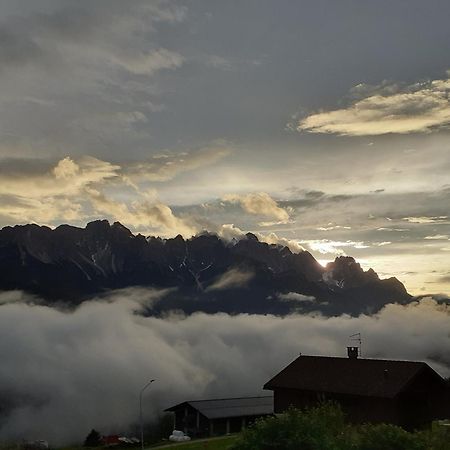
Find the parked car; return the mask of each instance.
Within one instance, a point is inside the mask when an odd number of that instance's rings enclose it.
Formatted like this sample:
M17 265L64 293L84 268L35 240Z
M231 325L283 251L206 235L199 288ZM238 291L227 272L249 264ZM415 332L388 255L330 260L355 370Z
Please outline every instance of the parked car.
M169 440L171 441L178 442L188 441L192 439L182 431L178 430L173 430L172 434L169 436Z

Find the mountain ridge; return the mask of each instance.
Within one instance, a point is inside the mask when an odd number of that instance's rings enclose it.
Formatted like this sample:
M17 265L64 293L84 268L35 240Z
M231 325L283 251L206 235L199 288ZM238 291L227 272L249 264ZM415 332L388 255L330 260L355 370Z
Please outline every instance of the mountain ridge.
M374 313L388 303L408 303L411 299L402 283L395 278L382 279L371 269L365 272L353 257L340 256L323 268L307 250L295 254L288 247L260 242L254 234L248 233L239 240L225 241L213 233L204 232L186 240L181 235L167 239L151 236L135 235L119 222L110 223L106 220L96 220L81 228L64 224L53 229L35 224L8 226L0 230L0 290L19 289L40 296L50 305L62 301L74 306L94 296L102 295L112 290L136 286L160 288L174 288L150 309L148 314L161 314L171 310L180 310L188 314L198 311L209 312L272 314L284 315L289 313L318 311L326 315Z

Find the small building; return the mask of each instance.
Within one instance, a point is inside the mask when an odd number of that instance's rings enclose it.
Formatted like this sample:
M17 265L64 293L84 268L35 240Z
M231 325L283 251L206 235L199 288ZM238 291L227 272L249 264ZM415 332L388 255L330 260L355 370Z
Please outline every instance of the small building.
M249 397L186 401L166 409L165 411L174 413L174 429L182 430L191 437L198 437L220 435L242 431L241 430L258 418L273 414L273 395L268 396Z
M358 347L348 347L348 358L313 356L300 356L265 384L263 388L274 392L274 413L282 413L291 406L299 408L314 406L320 401L331 400L340 404L349 421L353 423L371 422L376 423L384 422L399 425L407 429L419 428L435 419L442 419L450 416L449 391L448 385L442 377L424 362L366 359L358 358Z

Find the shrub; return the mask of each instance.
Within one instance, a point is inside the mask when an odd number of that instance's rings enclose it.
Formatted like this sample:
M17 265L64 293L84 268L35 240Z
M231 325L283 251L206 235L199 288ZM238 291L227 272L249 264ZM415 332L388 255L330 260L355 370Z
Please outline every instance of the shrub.
M397 426L389 424L368 424L362 426L358 429L357 438L358 442L356 448L359 450L425 450L428 448L420 437L419 434L409 433L403 429Z
M259 420L247 429L243 431L233 446L231 450L300 450L347 450L344 416L339 406L327 402L317 407L306 410L289 409L284 415Z
M424 431L417 433L418 437L424 442L424 445L427 450L450 450L450 429L447 427L439 426L435 426L430 430Z

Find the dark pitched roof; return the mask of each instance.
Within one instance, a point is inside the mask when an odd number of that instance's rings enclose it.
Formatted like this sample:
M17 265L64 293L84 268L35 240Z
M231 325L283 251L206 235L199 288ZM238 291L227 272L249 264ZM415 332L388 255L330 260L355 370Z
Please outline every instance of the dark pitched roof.
M405 389L420 372L428 370L442 380L440 376L425 363L421 362L368 359L357 359L333 357L305 356L300 356L264 385L264 389L273 390L277 388L289 388L310 391L392 398Z
M235 398L187 401L168 408L164 411L175 411L180 408L189 405L200 412L203 415L209 419L225 418L251 416L266 415L273 413L273 396L268 396Z

